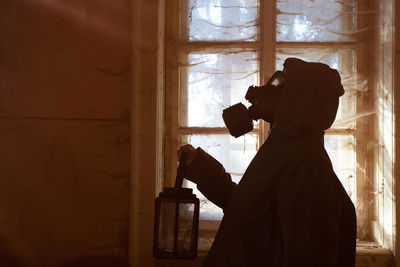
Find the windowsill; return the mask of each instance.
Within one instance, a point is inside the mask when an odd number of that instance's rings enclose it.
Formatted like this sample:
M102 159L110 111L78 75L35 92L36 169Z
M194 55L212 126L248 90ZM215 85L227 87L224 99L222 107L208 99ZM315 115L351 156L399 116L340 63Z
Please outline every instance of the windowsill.
M365 242L357 242L356 261L356 267L387 267L392 266L393 255L391 251L388 249L380 247L373 243ZM206 256L207 252L203 250L200 250L196 259L190 260L174 260L170 259L166 260L156 260L155 266L160 267L172 267L170 266L179 267L200 267Z
M356 259L356 266L363 267L383 267L392 266L391 264L393 260L393 253L389 249L383 248L379 246L374 243L364 242L357 242Z

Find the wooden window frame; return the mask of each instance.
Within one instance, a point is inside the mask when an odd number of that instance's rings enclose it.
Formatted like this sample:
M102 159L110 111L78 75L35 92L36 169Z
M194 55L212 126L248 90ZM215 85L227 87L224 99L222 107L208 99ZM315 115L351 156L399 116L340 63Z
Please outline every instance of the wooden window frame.
M278 48L297 48L301 47L308 48L325 48L334 46L340 48L350 48L355 50L358 65L363 64L365 56L371 48L357 42L316 42L312 43L306 42L275 42L275 26L267 26L276 24L276 0L260 1L260 22L260 41L250 42L182 42L179 35L182 21L179 12L179 0L171 0L166 7L167 18L166 23L166 46L165 59L167 68L165 83L166 88L165 103L164 167L164 186L172 186L175 175L177 158L176 151L179 143L178 134L207 133L226 134L227 130L223 128L207 128L191 127L179 128L179 112L180 94L179 89L183 82L182 78L183 74L180 71L180 63L178 55L181 51L195 51L196 49L215 48L241 47L252 48L261 55L259 69L260 83L264 84L266 80L275 70L275 60L262 60L266 58L275 59L275 55ZM326 135L353 135L357 144L355 150L357 157L356 161L358 166L367 166L378 160L379 156L375 150L368 151L365 140L372 138L374 124L367 127L355 127L355 129L331 129L326 131ZM393 198L384 200L374 205L380 207L371 214L359 215L359 220L368 222L368 227L374 236L369 238L379 242L388 248L393 249L394 237L386 241L374 237L377 232L382 231L383 226L374 225L372 217L377 216L379 221L394 220L392 212L386 219L382 212L383 201L387 207L390 203L393 210L394 205ZM375 168L370 169L365 172L362 168L356 168L357 181L357 192L361 192L360 187L364 187L368 192L372 192L379 181L375 181L375 186L367 180L367 176L374 177ZM200 227L207 231L213 231L218 228L219 223L203 221ZM263 124L260 130L260 139L265 141L268 126ZM363 99L357 102L357 108L363 103L371 103L371 96L358 96ZM366 201L364 194L357 194L357 201ZM361 20L356 23L363 25L369 21ZM369 69L365 75L371 75ZM374 86L370 84L371 88L375 90ZM380 9L388 9L381 6ZM395 176L391 176L392 182ZM371 8L368 6L360 8ZM371 188L366 189L367 185Z
M168 14L174 14L172 23L168 27L168 34L175 42L169 44L170 48L175 50L174 53L167 53L167 60L172 67L167 75L168 77L167 91L171 92L171 95L167 96L167 110L174 114L175 118L170 118L166 125L173 125L170 130L170 137L178 135L178 139L172 138L172 143L169 138L167 151L169 152L168 162L165 163L166 169L166 182L171 185L175 176L175 172L177 159L175 151L179 144L179 136L183 134L229 134L227 128L213 127L178 127L180 119L180 98L185 89L187 82L187 73L184 73L186 68L180 68L180 64L188 61L181 55L186 55L192 52L203 52L208 50L238 48L248 48L259 54L259 70L260 84L265 84L270 76L275 70L275 66L276 50L287 48L330 48L334 47L338 49L345 48L351 48L357 55L357 42L278 42L275 40L276 32L276 1L260 1L260 14L259 35L258 40L246 42L224 41L182 41L187 37L180 37L182 24L186 23L186 16L179 13L180 5L180 1L172 1ZM349 135L353 136L357 144L364 143L359 141L363 135L355 129L330 129L326 131L326 135L334 136L343 135ZM263 143L267 136L268 123L262 123L260 128L253 131L259 135L259 144ZM356 164L365 165L358 156ZM357 176L364 177L364 173L358 170ZM213 222L203 222L203 224L214 225L219 225ZM364 150L357 145L355 150L360 151ZM367 221L363 218L359 218L359 221ZM356 178L364 182L364 178ZM362 198L357 195L357 200ZM362 185L368 184L363 182Z

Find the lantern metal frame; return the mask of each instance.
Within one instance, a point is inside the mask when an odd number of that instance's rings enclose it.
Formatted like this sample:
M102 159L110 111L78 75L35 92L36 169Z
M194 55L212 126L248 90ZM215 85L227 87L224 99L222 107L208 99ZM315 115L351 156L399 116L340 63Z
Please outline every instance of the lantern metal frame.
M197 257L198 239L199 208L199 199L192 193L192 189L186 188L177 188L172 187L168 188L164 188L164 192L161 192L159 197L155 201L155 212L154 235L154 239L153 254L155 258L163 258L186 259L192 259ZM160 212L162 203L175 203L174 225L173 248L171 251L164 251L159 248L159 241ZM181 251L179 248L179 241L178 237L179 229L179 208L180 204L193 204L194 206L193 214L192 218L191 237L190 250L186 252Z
M154 234L153 239L153 256L156 258L192 259L197 257L198 239L199 211L199 200L190 188L182 188L184 173L184 166L186 163L186 156L183 152L180 158L174 187L165 187L164 189L155 200ZM164 203L175 203L173 242L173 248L169 250L165 249L159 248L160 223L161 217L161 205ZM178 239L180 227L179 223L180 221L180 204L193 204L194 206L192 217L192 222L190 240L190 249L186 251L180 248Z

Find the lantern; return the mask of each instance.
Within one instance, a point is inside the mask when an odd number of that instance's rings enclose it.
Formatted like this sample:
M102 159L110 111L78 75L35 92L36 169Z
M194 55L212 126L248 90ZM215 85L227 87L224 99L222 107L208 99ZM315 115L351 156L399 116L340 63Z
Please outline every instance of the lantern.
M174 187L165 187L164 190L155 201L154 243L153 244L153 254L155 258L164 258L187 259L195 258L197 254L198 226L199 220L199 199L192 193L192 189L188 188L182 188L183 176L183 160L181 158Z

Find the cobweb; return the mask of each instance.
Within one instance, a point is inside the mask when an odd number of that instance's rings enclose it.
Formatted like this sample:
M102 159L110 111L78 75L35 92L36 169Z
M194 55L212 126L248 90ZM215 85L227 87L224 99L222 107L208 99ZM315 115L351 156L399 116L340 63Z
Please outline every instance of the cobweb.
M248 86L259 85L262 80L260 76L260 62L271 60L275 63L275 69L280 70L285 59L289 57L296 57L308 61L316 61L325 63L339 71L346 93L341 99L336 121L332 127L332 133L325 136L326 149L331 158L335 170L344 187L356 206L358 212L365 212L371 203L367 201L357 203L357 173L363 172L366 176L365 166L359 166L357 162L355 130L366 129L374 119L375 113L373 107L360 96L370 94L368 81L361 66L357 65L357 53L354 45L360 34L366 32L369 28L359 28L357 24L359 17L373 15L373 9L357 13L355 0L328 1L324 0L276 0L276 33L275 40L271 40L276 48L274 59L262 58L261 50L263 37L260 28L262 24L259 16L262 5L261 1L251 0L181 0L182 16L179 45L191 43L190 49L186 49L180 56L180 73L185 77L180 86L185 89L180 98L180 127L224 127L221 115L223 109L239 102L249 105L244 99ZM258 135L250 134L237 139L228 135L200 133L181 135L181 144L190 143L195 147L200 146L220 161L231 174L234 180L238 182L260 145ZM201 197L203 219L221 219L222 211L197 192ZM359 236L366 236L368 229L359 229ZM372 139L366 147L373 149L376 142ZM330 47L312 44L321 42L328 43ZM368 196L379 192L366 192ZM229 47L224 47L224 42L229 42ZM343 132L334 135L335 130ZM210 43L220 44L214 47Z

